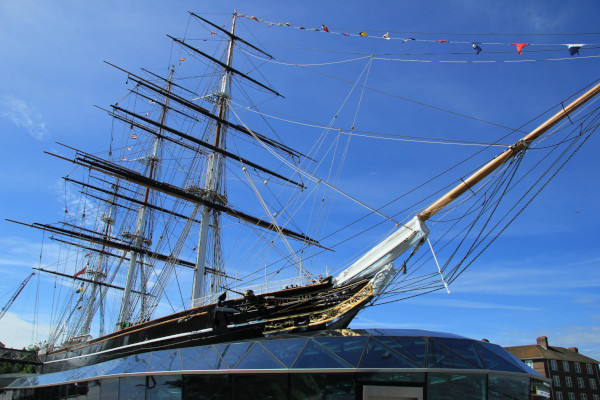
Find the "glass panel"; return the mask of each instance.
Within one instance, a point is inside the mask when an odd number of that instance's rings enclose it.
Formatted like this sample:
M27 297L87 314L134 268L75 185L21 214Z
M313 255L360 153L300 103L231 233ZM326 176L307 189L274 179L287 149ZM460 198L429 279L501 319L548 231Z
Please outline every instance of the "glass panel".
M524 368L509 361L501 357L497 353L490 351L494 348L487 343L480 342L482 343L477 342L476 345L483 360L485 368L492 370L506 371L519 372L527 372Z
M119 360L121 362L106 373L109 374L131 373L140 372L145 372L148 370L148 366L151 355L151 353L147 353L145 354L138 354L130 356L124 358Z
M428 373L427 399L440 400L486 400L485 379L485 374L456 374Z
M357 375L357 380L361 383L372 382L374 381L379 382L383 381L388 382L418 382L420 383L425 382L425 373L414 373L410 372L404 373L382 373L378 372L376 373L361 373Z
M157 376L148 376L146 384L146 400L180 400L182 397L182 379L181 375L161 375Z
M231 387L229 374L215 374L213 375L184 375L183 380L183 400L231 400Z
M371 337L368 342L367 346L359 365L360 368L417 368L415 364L396 352L385 346L373 337Z
M425 337L395 337L391 338L377 338L391 348L395 350L417 364L417 366L424 367L426 363L426 359L427 343Z
M183 364L183 369L188 370L212 370L227 369L226 365L213 346L202 346L204 347L189 348L181 349L181 356Z
M287 367L291 367L291 366L298 356L300 352L306 343L308 339L292 339L290 340L264 340L260 343L277 358Z
M165 350L156 352L152 356L149 371L178 371L182 369L181 361L178 350Z
M488 400L524 399L528 399L530 390L528 378L503 376L489 374L488 379Z
M238 375L232 375L232 399L257 400L279 400L288 398L288 374L267 374L259 375L242 374Z
M220 354L226 363L229 368L233 368L238 361L242 358L253 344L254 343L248 342L243 343L238 343L219 345L215 346L215 348Z
M479 368L483 368L483 365L475 347L473 341L464 339L435 338L435 341L441 343L460 355L462 357L471 362L475 366Z
M499 357L514 365L520 372L531 373L531 372L523 362L523 361L518 358L511 353L507 351L500 346L495 344L482 342L476 342L479 346L478 349L481 349L481 346L485 347L485 348L494 353Z
M433 339L429 339L428 358L428 368L445 368L468 369L474 369L478 367L458 355Z
M106 400L111 400L119 398L119 378L112 378L110 379L104 379L100 381L101 383L100 395L101 399Z
M290 388L291 395L290 399L295 400L320 400L324 399L331 400L355 400L355 391L354 374L343 374L331 373L329 374L290 374Z
M119 393L119 400L145 400L146 376L135 376L133 377L126 377L120 378Z
M100 398L100 381L98 380L88 381L88 387L87 400L99 400Z
M295 363L293 364L293 368L347 368L351 367L350 365L338 357L331 353L326 349L312 340L310 340Z
M367 340L367 337L325 337L313 339L329 350L345 360L346 361L353 366L357 366Z
M266 350L259 344L261 343L256 343L248 353L239 361L235 367L235 369L282 369L286 367L283 364L277 360Z

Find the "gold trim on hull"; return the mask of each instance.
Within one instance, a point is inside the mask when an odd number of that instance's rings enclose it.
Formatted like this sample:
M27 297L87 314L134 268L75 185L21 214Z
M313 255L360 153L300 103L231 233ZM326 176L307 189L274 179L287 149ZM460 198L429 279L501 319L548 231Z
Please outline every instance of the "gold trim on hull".
M368 283L367 285L350 298L334 306L322 311L298 314L289 316L271 319L266 321L263 334L269 334L292 330L298 328L312 327L329 322L345 314L360 305L373 296L374 292L372 284ZM306 323L306 317L308 317L308 323Z

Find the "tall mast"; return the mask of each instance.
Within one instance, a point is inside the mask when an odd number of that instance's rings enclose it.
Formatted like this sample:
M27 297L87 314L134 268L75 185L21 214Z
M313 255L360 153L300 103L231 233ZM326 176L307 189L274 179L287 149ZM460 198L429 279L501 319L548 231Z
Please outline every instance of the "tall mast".
M96 299L98 288L98 282L103 280L106 276L102 268L106 256L104 253L107 246L103 245L101 250L98 255L95 269L87 272L88 274L92 275L93 284L92 285L92 289L86 311L84 324L80 331L80 335L85 335L90 333L90 328L94 313L94 306ZM110 238L111 228L114 223L114 196L113 201L110 206L107 214L102 217L102 220L104 224L104 238ZM100 298L100 310L101 314L100 335L103 335L103 315L102 298Z
M124 292L123 295L119 317L117 321L117 328L122 328L127 326L131 317L131 293L136 270L138 265L138 258L143 255L134 250L131 253ZM132 235L133 239L132 247L139 250L146 239L144 236L147 214L151 208L147 206L149 200L150 188L146 187L143 203L138 209L135 233ZM160 161L159 154L161 139L161 135L157 135L153 147L152 154L147 157L147 176L151 179L153 179ZM169 98L165 96L159 124L164 125L166 118ZM168 81L167 92L170 93L174 72L172 67ZM145 281L142 270L141 281ZM142 307L145 307L145 302L142 298ZM143 287L141 292L146 293Z
M203 304L203 298L208 294L204 293L206 264L209 230L212 221L217 224L219 216L217 211L205 205L201 206L201 217L199 237L198 242L191 301L191 306L195 307ZM233 54L235 28L236 22L237 14L235 11L232 18L232 23L227 52L226 67L221 78L219 92L215 95L217 96L218 118L216 124L214 146L219 149L225 149L225 143L227 126L221 123L227 116ZM218 184L221 180L222 166L222 153L214 151L209 155L205 186L206 192L210 196L218 190ZM215 239L215 247L213 251L219 251L218 234L218 226L212 226L212 232Z

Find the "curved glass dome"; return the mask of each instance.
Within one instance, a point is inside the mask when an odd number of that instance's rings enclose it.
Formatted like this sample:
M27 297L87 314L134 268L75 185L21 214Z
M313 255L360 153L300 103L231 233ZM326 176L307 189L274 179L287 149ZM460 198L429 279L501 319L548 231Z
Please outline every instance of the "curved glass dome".
M202 346L171 349L143 353L71 370L19 379L11 384L9 388L23 388L52 385L131 374L151 374L158 375L162 372L198 373L219 371L231 373L253 371L266 373L284 370L288 372L324 371L349 372L371 369L401 371L469 370L473 372L492 371L515 374L522 374L537 378L542 377L501 347L491 343L474 340L452 334L421 330L346 330L340 330L278 335L264 338Z

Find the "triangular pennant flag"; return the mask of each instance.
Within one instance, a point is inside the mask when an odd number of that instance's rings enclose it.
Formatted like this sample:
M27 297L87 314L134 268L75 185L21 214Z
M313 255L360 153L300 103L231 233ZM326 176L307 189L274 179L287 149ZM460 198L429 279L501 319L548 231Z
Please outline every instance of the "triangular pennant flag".
M478 54L482 51L482 48L478 45L479 44L475 42L473 43L472 44L473 49L477 52L475 53Z
M403 40L403 43L406 43L408 41L414 41L417 39L413 38L407 38Z
M132 138L130 139L136 139L138 138L137 134L133 133L132 133L130 137Z
M569 44L567 45L569 53L572 56L576 54L579 54L579 50L585 45L583 44Z
M344 36L350 36L350 34L348 33L343 33Z
M383 36L384 39L389 40L390 40L389 31L387 34L386 32Z
M436 40L436 42L441 43L448 43L448 41L446 40Z
M323 31L328 32L329 32L329 30L327 26L323 25L322 26Z
M511 45L515 45L518 53L521 54L522 54L522 49L530 44L526 43L511 43Z
M87 267L84 267L83 269L79 271L75 274L74 275L73 277L76 278L81 275L85 273Z
M359 35L363 37L368 37L368 34L365 32L360 32Z

